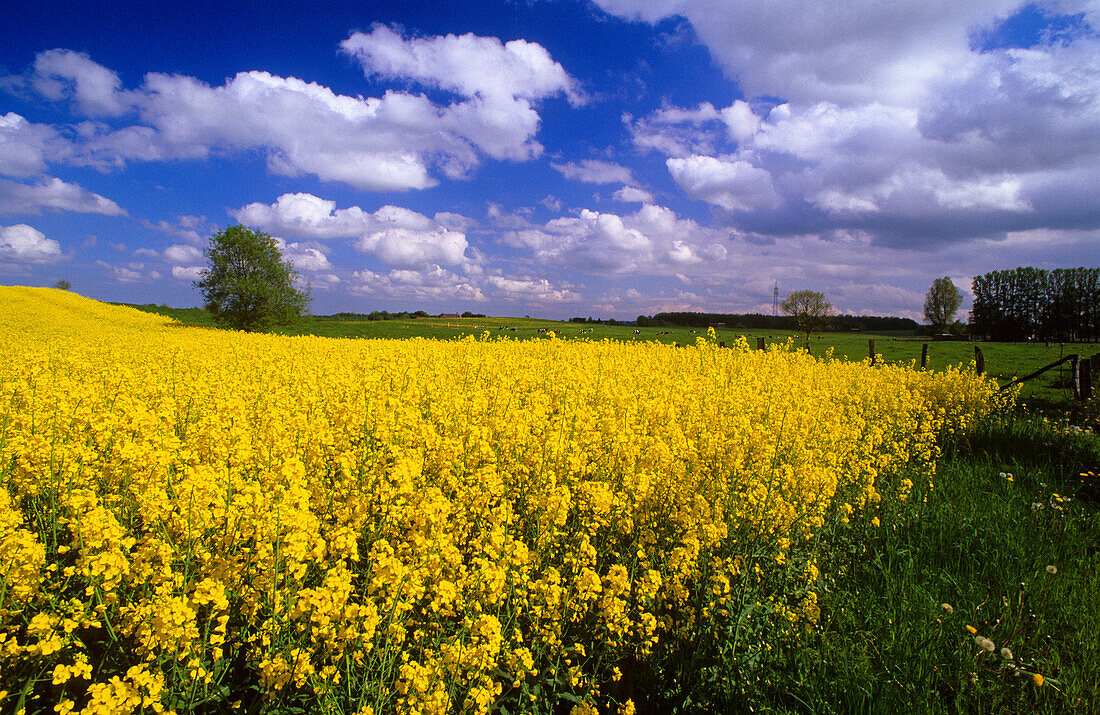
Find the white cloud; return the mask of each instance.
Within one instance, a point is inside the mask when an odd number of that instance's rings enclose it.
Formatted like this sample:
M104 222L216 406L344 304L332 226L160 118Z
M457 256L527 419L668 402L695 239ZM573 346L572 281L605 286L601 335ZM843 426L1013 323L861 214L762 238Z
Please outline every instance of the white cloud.
M464 231L450 228L461 224L463 218L453 214L439 215L434 219L401 207L387 205L369 213L356 206L336 210L336 203L310 194L283 194L271 205L254 203L229 213L242 223L260 228L271 233L319 239L355 238L354 245L361 251L372 254L387 265L400 268L422 268L429 265L457 266L467 261L465 253L468 245Z
M725 0L682 0L678 2L653 2L649 0L595 0L607 12L652 23L675 14L689 19L696 33L728 76L737 81L748 96L771 95L802 103L825 100L844 105L879 101L910 104L924 97L929 84L950 75L970 57L971 32L1025 4L1019 0L992 0L980 3L951 1L884 3L873 0L825 0L809 3L793 3L777 0L738 3Z
M38 55L31 84L47 99L74 98L74 108L89 116L120 117L135 113L139 123L120 126L88 122L80 125L79 139L65 157L73 163L104 168L119 167L128 162L205 158L211 154L260 149L267 153L269 171L287 175L309 174L368 190L423 189L437 184L433 168L452 178L464 177L481 162L481 152L496 159L525 160L539 155L543 148L534 139L541 121L532 103L559 93L580 102L575 83L541 46L519 40L502 45L497 39L472 36L403 39L390 29L377 26L370 34L354 33L343 45L371 74L456 91L461 98L441 106L421 94L391 90L376 98L342 96L319 84L258 71L240 73L215 88L192 77L150 73L136 90L122 90L116 74L82 54L66 50L52 50ZM7 160L7 171L23 175L42 170L45 134L20 138L21 154ZM30 134L26 126L5 129L6 133Z
M625 186L614 192L613 197L620 202L629 203L652 203L654 199L653 195L648 191L632 186Z
M348 286L353 293L393 299L454 304L461 302L486 302L491 300L497 303L519 304L535 307L544 307L581 301L583 296L571 286L558 284L549 279L526 275L462 275L435 265L420 270L396 269L384 273L363 270L354 272Z
M177 266L173 266L171 270L171 275L178 280L191 281L200 280L202 271L205 270L203 266L189 266L185 267Z
M506 300L526 302L535 305L546 305L564 303L575 303L582 300L582 294L567 288L557 288L547 279L531 279L509 278L498 276L488 276L484 282Z
M127 94L121 91L121 81L116 73L94 62L84 53L56 49L40 53L35 60L32 84L41 95L53 101L71 97L84 113L93 116L115 116L123 114L131 109L131 102Z
M6 115L0 115L0 175L19 177L28 177L38 175L45 171L47 162L64 154L67 144L52 127L28 122L23 116L9 111Z
M508 103L518 98L534 100L564 94L574 103L584 101L577 84L541 45L520 39L504 43L493 37L481 37L471 34L405 38L389 27L376 24L369 33L355 32L341 44L341 49L359 62L367 75L390 79L409 79L427 86L448 90L464 97L480 97Z
M202 251L194 246L185 244L174 244L164 250L164 258L169 262L176 264L185 266L198 264L204 262L204 257Z
M183 239L194 245L204 244L209 236L217 232L217 227L207 221L205 216L179 215L174 222L163 220L153 223L146 220L141 221L144 227Z
M1082 35L1027 49L967 50L950 72L921 75L921 91L867 95L866 102L820 92L833 98L810 101L814 95L773 106L737 103L716 112L721 122L703 105L695 109L663 108L644 118L625 120L637 146L666 152L669 171L687 195L741 215L724 219L767 235L785 236L823 231L869 231L878 243L894 246L1003 237L1006 232L1041 228L1100 228L1100 214L1093 199L1100 181L1100 38ZM872 12L853 2L851 13Z
M284 258L290 261L297 270L313 273L330 270L332 266L326 254L319 245L311 243L287 243L281 239L277 239L278 246Z
M623 216L583 209L578 216L553 219L542 226L534 226L506 233L501 240L510 245L531 251L536 262L577 270L601 273L660 273L675 265L706 265L726 258L727 251L723 243L728 236L723 232L701 227L694 221L679 218L671 209L646 203L635 213Z
M467 242L464 234L444 229L431 231L396 228L392 228L363 236L354 243L358 249L364 252L373 254L385 264L400 268L415 268L434 263L451 266L463 263Z
M760 127L761 120L753 111L747 102L737 99L732 105L721 110L720 115L722 121L726 126L727 132L731 139L739 143L745 141L753 136Z
M570 162L563 164L552 163L551 166L567 178L589 183L602 184L609 184L613 183L630 184L634 182L631 171L627 168L617 164L598 160L586 159L578 163Z
M439 302L446 301L464 301L483 302L487 299L475 280L449 271L439 266L432 266L423 270L396 269L384 274L365 270L354 272L351 277L350 290L354 293L410 300Z
M56 178L50 178L35 184L25 184L0 178L0 214L39 214L43 208L53 210L100 214L110 216L119 216L126 215L125 211L112 200Z
M8 227L0 227L0 258L7 262L39 264L53 263L63 258L59 243L52 239L46 238L44 234L31 226L24 224L16 224Z
M98 260L94 263L96 267L106 272L109 278L117 282L124 283L135 283L143 281L146 277L142 274L143 264L132 264L128 266L122 266L114 265L102 260Z
M779 198L768 171L740 159L723 159L707 156L694 155L686 158L669 158L666 163L671 175L689 197L703 200L732 211L747 211L759 208L773 208L779 206Z

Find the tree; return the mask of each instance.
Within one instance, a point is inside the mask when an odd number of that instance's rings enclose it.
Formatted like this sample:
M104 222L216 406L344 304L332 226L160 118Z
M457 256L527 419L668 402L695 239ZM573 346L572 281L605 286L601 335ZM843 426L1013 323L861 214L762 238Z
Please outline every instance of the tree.
M66 291L71 289L71 284L68 280L64 279L58 279L53 285L54 288L61 290L66 290Z
M962 301L962 295L948 276L934 280L926 297L924 305L924 315L931 325L933 334L940 334L946 331Z
M227 228L211 237L209 246L203 250L209 264L194 284L203 294L205 308L210 311L215 321L235 329L249 331L275 324L286 324L300 318L311 300L307 291L296 288L295 283L298 274L290 262L282 257L275 238L267 234L236 225Z
M783 311L793 317L799 330L804 332L807 337L816 329L822 326L832 311L832 306L822 293L808 290L800 290L789 294L781 304Z

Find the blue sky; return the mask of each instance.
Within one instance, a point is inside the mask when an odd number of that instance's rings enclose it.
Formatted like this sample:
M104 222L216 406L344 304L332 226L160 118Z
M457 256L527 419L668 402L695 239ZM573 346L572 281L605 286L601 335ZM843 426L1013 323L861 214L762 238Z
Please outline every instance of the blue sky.
M626 318L667 310L771 312L772 290L820 289L842 313L920 316L924 294L934 278L949 275L967 296L973 275L1023 264L1049 268L1099 264L1100 249L1100 2L728 2L724 0L564 0L320 3L306 12L299 3L15 2L0 5L0 284L49 285L63 277L81 294L106 300L193 306L202 300L191 284L203 264L201 249L215 231L239 222L275 235L313 293L313 312L417 309L563 317L576 315Z

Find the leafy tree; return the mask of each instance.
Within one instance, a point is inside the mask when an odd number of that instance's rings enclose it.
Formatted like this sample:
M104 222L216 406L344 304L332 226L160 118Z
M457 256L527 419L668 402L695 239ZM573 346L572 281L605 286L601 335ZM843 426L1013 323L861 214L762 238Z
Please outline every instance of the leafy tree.
M58 279L53 285L54 288L62 290L71 290L71 284L68 280L64 279Z
M832 306L822 293L808 290L801 290L790 293L781 304L783 311L793 317L799 330L805 333L807 337L816 329L822 326L827 318L832 312Z
M275 239L268 234L237 225L227 228L211 237L209 246L203 250L209 264L194 284L202 293L205 307L216 322L238 330L250 331L271 325L290 323L302 316L310 299L308 292L294 287L298 274L290 262L282 257Z
M932 332L936 334L945 333L962 301L962 295L948 276L934 280L926 297L924 305L924 315L932 327Z

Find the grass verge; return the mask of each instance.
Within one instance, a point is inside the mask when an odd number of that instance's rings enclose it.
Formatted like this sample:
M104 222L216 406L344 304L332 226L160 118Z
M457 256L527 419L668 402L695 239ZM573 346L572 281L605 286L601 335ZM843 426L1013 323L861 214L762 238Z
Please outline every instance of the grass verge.
M975 434L948 445L933 489L916 495L882 519L882 526L835 528L823 534L819 550L822 573L832 575L820 599L822 618L812 634L796 649L779 649L758 680L759 689L723 694L714 702L727 711L810 713L907 712L1100 712L1100 495L1095 476L1100 459L1096 437L1062 432L1037 417L1014 415L993 420Z

